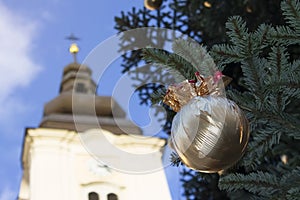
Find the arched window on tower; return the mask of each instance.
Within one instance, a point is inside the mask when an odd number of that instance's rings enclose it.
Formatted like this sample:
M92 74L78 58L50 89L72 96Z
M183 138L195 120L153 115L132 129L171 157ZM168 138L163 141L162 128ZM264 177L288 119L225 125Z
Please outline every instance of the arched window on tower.
M88 200L99 200L99 195L95 192L90 192L88 195Z
M76 92L81 93L87 93L87 90L84 84L82 83L77 83L76 86Z
M117 195L113 193L109 193L107 196L107 200L118 200L118 196Z

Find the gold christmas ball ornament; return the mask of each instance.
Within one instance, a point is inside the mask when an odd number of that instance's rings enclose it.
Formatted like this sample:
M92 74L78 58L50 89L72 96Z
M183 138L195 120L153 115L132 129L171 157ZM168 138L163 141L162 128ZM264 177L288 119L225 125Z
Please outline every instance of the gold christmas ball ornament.
M144 0L144 5L147 9L151 10L155 10L159 9L162 4L163 0Z
M231 79L223 75L220 71L216 71L213 76L203 77L199 72L195 72L195 80L187 80L180 83L170 85L163 100L164 103L172 108L177 113L174 118L172 124L170 140L170 145L176 152L182 161L186 166L199 171L209 173L219 172L230 167L238 161L245 151L250 135L248 122L244 114L237 104L225 97L224 92L224 85L228 84Z
M214 173L228 168L237 162L241 157L245 151L249 137L249 127L247 119L236 103L222 96L208 95L194 97L186 104L185 104L175 116L173 120L171 132L170 145L177 153L185 165L191 168L203 172L210 173Z

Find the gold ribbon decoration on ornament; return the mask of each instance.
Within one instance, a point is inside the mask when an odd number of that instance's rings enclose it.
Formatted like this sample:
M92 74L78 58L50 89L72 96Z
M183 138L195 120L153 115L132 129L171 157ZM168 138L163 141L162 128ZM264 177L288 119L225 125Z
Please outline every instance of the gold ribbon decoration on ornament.
M195 73L196 80L186 80L177 84L172 84L169 86L163 101L166 105L170 106L173 111L178 112L181 108L183 106L187 104L192 98L197 96L214 95L220 95L220 82L224 81L223 82L225 86L229 84L232 79L228 76L224 76L220 71L216 71L214 75L215 76L210 76L206 78L205 78L198 72Z

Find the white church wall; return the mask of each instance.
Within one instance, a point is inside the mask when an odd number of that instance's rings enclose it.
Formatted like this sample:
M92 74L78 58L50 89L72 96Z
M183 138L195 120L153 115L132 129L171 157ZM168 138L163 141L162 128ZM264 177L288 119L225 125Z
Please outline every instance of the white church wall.
M91 156L87 147L83 145L77 132L60 129L36 128L38 129L28 129L25 141L23 155L23 166L28 166L27 170L28 174L27 178L25 169L20 191L19 200L29 198L25 200L61 200L88 200L88 195L91 191L99 194L100 199L106 199L107 195L111 193L118 195L119 200L148 200L158 199L167 200L171 198L165 174L162 166L160 149L164 145L164 141L157 138L151 140L122 135L122 136L115 135L107 131L102 131L102 134L109 138L111 142L119 148L128 152L138 152L142 155L151 152L150 157L142 159L143 164L137 160L131 161L130 166L145 166L154 161L153 167L154 171L146 171L135 174L131 171L122 170L118 165L112 167L108 164L97 162L95 158ZM119 156L113 149L108 149L102 152L103 158L108 158L113 164L126 163L126 157ZM97 145L102 145L103 140L96 140ZM133 168L134 169L142 169L141 167ZM93 130L96 131L99 135L99 130Z

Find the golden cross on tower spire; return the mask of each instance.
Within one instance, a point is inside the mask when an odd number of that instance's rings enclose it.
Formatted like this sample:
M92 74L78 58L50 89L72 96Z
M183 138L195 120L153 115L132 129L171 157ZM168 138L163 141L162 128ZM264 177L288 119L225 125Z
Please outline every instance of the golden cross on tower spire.
M74 61L74 63L77 63L77 53L79 52L79 48L77 44L75 42L79 40L79 38L75 36L73 35L75 34L70 34L70 36L66 37L66 39L72 41L72 42L69 48L69 52L73 55Z

